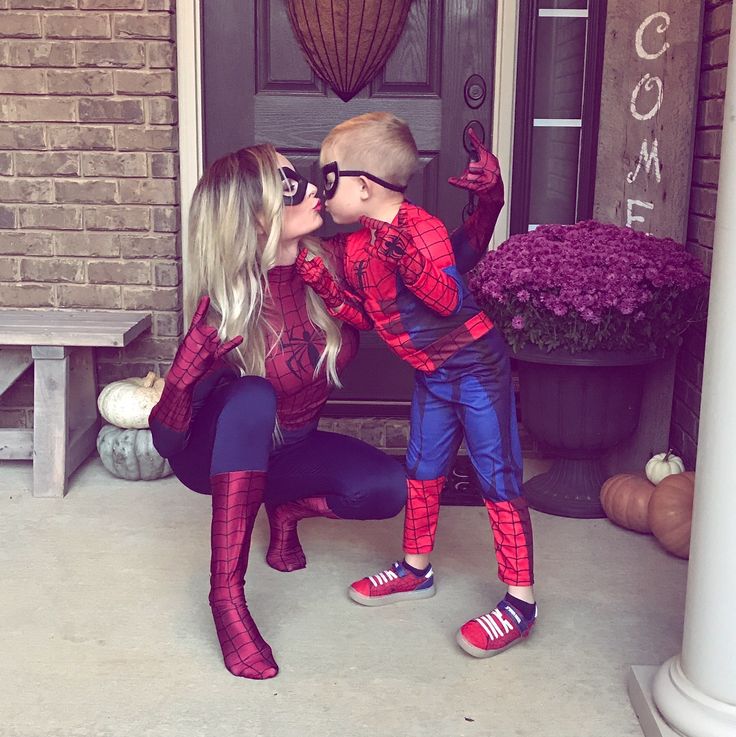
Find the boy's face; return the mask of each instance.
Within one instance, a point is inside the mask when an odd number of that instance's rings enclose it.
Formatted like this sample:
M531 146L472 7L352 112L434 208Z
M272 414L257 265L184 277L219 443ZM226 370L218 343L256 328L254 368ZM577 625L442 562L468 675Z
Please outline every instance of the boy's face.
M325 207L336 224L350 224L358 222L361 215L367 214L365 202L368 194L365 181L362 177L354 176L339 177L336 189L333 195L325 201ZM339 168L341 162L336 158Z

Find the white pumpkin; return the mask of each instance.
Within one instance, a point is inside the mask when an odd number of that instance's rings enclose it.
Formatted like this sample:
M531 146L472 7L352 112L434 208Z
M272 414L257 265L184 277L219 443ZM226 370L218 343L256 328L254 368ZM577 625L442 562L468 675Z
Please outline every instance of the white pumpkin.
M160 398L164 387L164 379L158 377L154 372L150 372L143 378L134 377L113 382L104 387L100 393L97 402L100 413L107 422L122 428L131 429L143 429L149 427L148 418L151 411Z
M645 473L648 479L656 485L665 478L670 475L681 473L685 471L684 461L669 450L667 452L659 453L653 456L647 463L645 467Z

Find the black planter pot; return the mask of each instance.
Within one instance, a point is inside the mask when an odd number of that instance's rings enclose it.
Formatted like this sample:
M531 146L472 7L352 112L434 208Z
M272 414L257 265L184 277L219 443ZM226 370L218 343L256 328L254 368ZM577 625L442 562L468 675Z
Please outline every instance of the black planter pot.
M600 488L607 475L601 459L606 452L630 436L638 425L646 365L659 358L651 353L632 353L600 351L571 355L565 351L545 352L529 345L513 355L518 364L522 421L525 427L555 458L550 470L524 483L524 492L533 509L556 515L580 518L605 517L599 499Z

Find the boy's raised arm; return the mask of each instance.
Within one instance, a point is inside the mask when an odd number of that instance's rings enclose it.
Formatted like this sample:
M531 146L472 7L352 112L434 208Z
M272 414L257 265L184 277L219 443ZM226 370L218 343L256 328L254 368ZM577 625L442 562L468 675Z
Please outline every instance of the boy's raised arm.
M474 267L486 252L499 215L504 204L504 188L498 160L480 141L471 128L468 133L475 149L475 153L465 172L459 177L452 177L447 180L452 185L469 191L477 196L478 200L475 210L462 225L453 231L450 237L459 273L465 273Z

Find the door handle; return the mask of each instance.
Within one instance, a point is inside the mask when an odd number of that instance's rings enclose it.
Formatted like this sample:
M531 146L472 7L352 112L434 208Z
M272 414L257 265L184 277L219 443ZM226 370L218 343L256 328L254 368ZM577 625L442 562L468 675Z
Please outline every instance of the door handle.
M484 126L479 120L473 119L467 123L463 130L462 139L464 148L470 157L471 161L476 160L475 157L476 153L469 136L469 132L472 128L480 142L485 144L486 139Z

